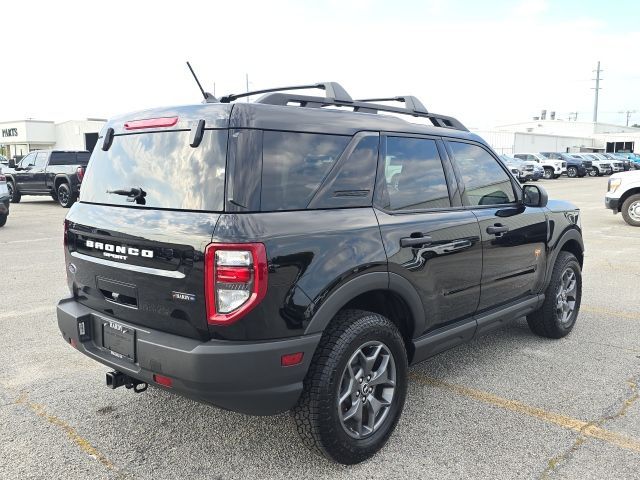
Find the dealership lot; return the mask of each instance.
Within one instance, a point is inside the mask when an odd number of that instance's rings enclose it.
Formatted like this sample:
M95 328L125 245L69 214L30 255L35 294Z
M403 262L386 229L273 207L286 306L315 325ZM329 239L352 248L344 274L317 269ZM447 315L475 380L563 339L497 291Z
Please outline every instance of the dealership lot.
M564 179L543 182L551 197L571 200L582 209L586 252L582 309L574 332L560 341L545 340L531 334L523 320L413 368L405 412L388 446L372 460L353 467L339 467L311 454L302 446L287 415L271 418L255 418L222 411L153 389L138 395L124 389L112 391L103 386L106 368L74 351L59 335L55 319L55 303L67 292L62 251L62 220L67 212L48 198L30 197L12 206L7 226L0 230L1 279L0 294L0 454L0 478L55 478L89 476L96 478L326 478L578 478L636 478L640 463L640 308L640 231L603 208L607 178Z

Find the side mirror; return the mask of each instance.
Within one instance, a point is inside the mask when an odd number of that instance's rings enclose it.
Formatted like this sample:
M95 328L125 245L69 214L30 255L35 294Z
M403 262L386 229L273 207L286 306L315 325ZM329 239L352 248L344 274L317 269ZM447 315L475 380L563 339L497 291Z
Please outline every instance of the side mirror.
M16 163L14 158L11 158L8 160L8 164L9 168L15 169L16 167Z
M523 187L523 205L531 207L545 207L548 202L548 195L546 191L542 186L530 184L525 184Z

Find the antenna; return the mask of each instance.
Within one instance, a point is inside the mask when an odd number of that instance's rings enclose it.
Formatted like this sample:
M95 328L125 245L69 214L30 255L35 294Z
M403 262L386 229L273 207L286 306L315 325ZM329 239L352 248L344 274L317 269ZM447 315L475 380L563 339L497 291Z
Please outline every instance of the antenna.
M204 103L216 103L218 100L211 94L205 91L202 86L192 67L191 66L189 61L186 62L186 63L198 86L204 98Z

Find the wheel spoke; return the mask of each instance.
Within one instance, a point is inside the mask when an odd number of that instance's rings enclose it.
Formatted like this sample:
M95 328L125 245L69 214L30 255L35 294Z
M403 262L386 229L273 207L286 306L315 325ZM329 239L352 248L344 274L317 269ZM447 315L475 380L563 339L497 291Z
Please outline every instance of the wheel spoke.
M345 412L342 416L343 421L346 422L354 418L357 420L360 416L360 425L362 420L362 401L358 401L353 404L351 408Z

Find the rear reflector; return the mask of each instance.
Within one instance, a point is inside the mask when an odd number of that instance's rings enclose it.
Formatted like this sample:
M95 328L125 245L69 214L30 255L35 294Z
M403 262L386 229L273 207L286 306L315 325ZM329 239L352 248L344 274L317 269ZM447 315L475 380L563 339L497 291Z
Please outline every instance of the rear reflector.
M168 377L156 374L154 374L153 377L154 382L160 385L170 388L172 387L172 379Z
M285 367L289 366L293 366L302 363L304 353L302 352L293 353L282 355L281 360L281 366Z
M178 117L160 117L162 118L157 118L137 120L130 121L125 123L124 126L125 130L132 130L154 128L162 128L171 127L176 125L178 121Z

